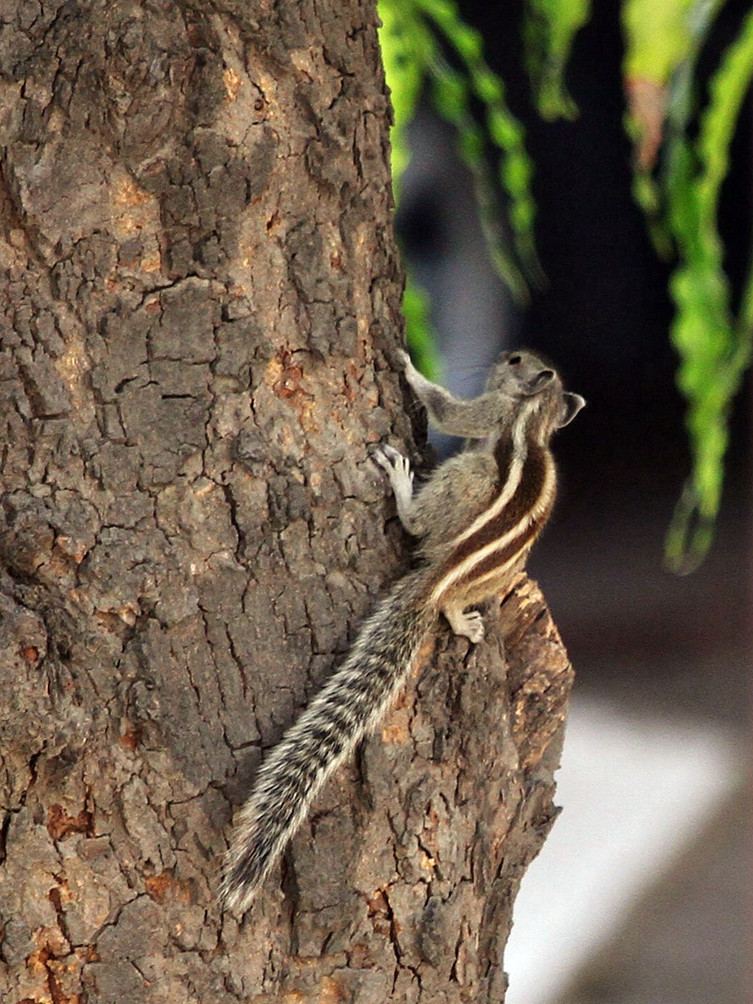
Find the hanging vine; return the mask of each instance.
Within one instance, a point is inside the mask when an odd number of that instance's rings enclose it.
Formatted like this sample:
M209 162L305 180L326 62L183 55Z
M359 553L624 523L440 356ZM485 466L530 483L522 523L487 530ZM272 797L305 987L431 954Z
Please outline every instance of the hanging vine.
M644 211L657 253L675 260L669 291L676 309L669 333L679 358L677 384L687 403L686 421L693 463L667 535L666 558L671 568L681 573L697 566L710 549L721 500L730 408L751 359L753 343L753 264L735 308L724 266L724 246L718 230L719 192L729 169L729 152L753 74L753 10L748 13L709 81L702 104L696 85L697 60L724 0L622 0L621 14L625 47L623 77L627 106L625 126L633 145L634 195ZM393 163L396 191L409 158L406 130L425 92L439 114L456 128L460 154L473 176L482 225L492 261L515 297L525 301L530 280L540 275L533 240L535 210L531 192L532 164L525 150L523 129L507 107L503 82L485 63L481 35L464 21L454 0L379 0L384 61L394 106ZM573 39L590 15L590 0L527 0L523 38L532 91L543 118L573 118L578 111L563 81ZM409 330L414 342L428 344L428 304L412 284L406 294ZM488 149L496 151L500 189L504 194L507 228L501 227L494 178L488 166ZM470 112L474 100L483 110L483 126Z

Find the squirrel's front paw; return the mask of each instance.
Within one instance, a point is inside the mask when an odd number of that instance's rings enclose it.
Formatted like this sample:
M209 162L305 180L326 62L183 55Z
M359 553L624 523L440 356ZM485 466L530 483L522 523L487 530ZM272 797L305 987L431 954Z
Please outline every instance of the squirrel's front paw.
M396 492L401 488L412 489L414 475L411 468L409 459L391 446L385 444L376 448L372 453L372 457L387 474Z

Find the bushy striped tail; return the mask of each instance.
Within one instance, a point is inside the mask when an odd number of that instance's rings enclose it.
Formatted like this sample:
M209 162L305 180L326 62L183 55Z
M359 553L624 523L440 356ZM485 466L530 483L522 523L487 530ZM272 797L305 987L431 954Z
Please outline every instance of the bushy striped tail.
M421 592L421 572L402 578L366 622L346 660L268 756L257 776L252 794L239 813L222 877L221 898L227 906L245 912L260 885L306 816L312 801L330 775L353 749L362 737L379 723L406 676L414 656L437 615L426 608Z

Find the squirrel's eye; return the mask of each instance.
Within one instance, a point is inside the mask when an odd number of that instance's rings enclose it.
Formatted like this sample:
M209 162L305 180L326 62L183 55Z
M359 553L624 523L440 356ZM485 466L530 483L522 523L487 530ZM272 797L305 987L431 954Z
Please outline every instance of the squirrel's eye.
M518 365L521 361L521 356L518 354L512 355L508 358L508 363L511 365Z

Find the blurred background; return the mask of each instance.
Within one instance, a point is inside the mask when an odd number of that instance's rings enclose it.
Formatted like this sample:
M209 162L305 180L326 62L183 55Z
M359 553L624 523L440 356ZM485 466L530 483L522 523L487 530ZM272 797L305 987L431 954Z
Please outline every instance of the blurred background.
M573 121L545 122L533 107L520 49L520 5L462 0L461 15L483 33L487 61L505 82L510 107L525 126L527 148L535 165L536 243L546 279L524 310L516 307L488 260L467 171L456 156L453 131L425 106L409 130L413 160L402 181L398 220L401 237L416 278L429 294L444 369L439 380L463 397L478 393L488 367L502 348L524 346L540 351L556 364L569 388L586 396L588 408L555 442L563 480L555 517L535 550L529 569L543 588L577 672L557 800L564 808L544 849L524 880L505 962L510 977L509 1004L748 1004L753 998L750 964L751 817L749 787L751 472L750 379L735 405L722 508L715 543L703 566L682 578L663 570L663 545L672 512L690 464L682 401L675 388L677 361L667 336L673 310L668 293L670 266L658 258L631 192L631 146L623 127L622 39L617 4L595 4L590 21L576 36L565 79L580 113ZM731 172L722 190L720 225L726 248L725 266L734 284L741 283L749 264L753 192L753 118L749 100L732 148ZM751 5L729 1L704 47L700 73L712 69Z

